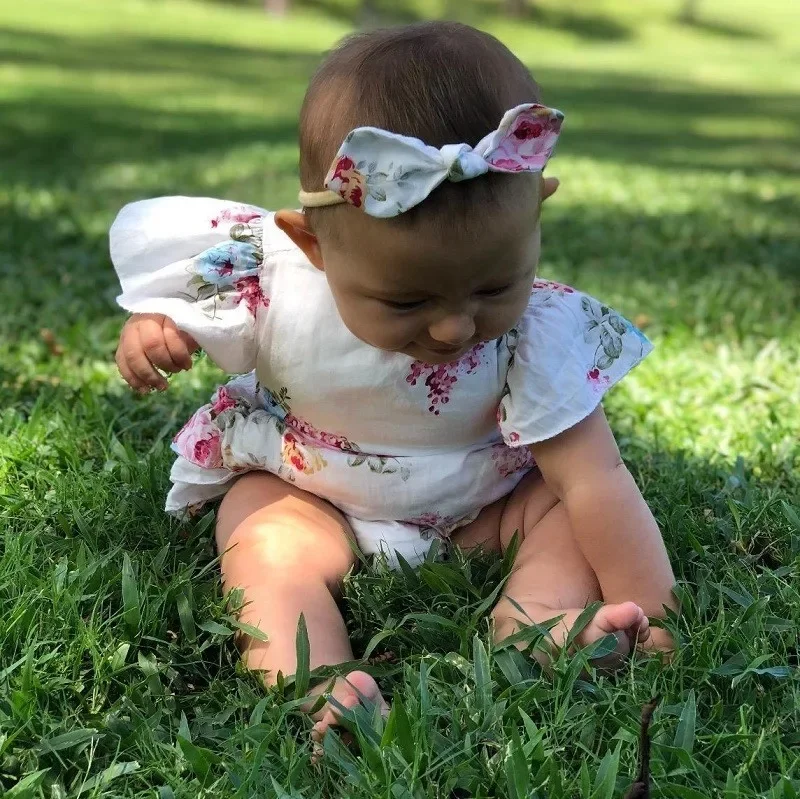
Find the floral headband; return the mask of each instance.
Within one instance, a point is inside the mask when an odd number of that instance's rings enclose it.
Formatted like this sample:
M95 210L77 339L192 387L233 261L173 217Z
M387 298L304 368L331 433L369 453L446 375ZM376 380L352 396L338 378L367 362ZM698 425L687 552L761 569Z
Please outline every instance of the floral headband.
M440 149L424 144L421 140L370 127L356 128L347 135L324 181L326 191L298 193L303 207L322 207L346 202L374 217L385 218L397 216L420 203L445 180L456 182L471 179L490 172L514 173L542 171L554 149L564 116L560 111L538 104L529 103L517 106L505 113L497 129L485 137L473 148L466 144L446 145Z

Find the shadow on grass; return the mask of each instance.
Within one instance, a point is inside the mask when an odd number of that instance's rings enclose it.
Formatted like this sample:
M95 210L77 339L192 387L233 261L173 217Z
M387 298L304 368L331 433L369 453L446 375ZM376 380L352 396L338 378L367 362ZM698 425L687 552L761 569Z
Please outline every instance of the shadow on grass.
M420 13L419 9L408 4L389 0L377 1L373 0L366 9L361 3L332 2L328 0L303 0L295 3L298 8L311 10L354 27L361 27L370 28L413 23L430 18Z
M105 324L114 316L115 277L108 264L106 230L117 208L135 198L159 194L210 194L273 206L295 186L296 110L316 58L308 54L148 38L126 39L115 42L6 30L0 34L2 54L12 66L53 65L60 69L60 79L19 86L14 100L0 101L0 175L11 191L0 202L3 233L14 269L0 274L0 289L9 296L26 296L25 312L0 324L10 341L29 341L45 325L63 333L86 319ZM570 113L560 151L607 163L725 174L733 170L755 173L770 169L799 172L800 104L789 94L752 97L601 72L543 70L538 76L547 89L547 99ZM587 202L585 206L561 210L556 199L548 212L544 266L581 282L585 274L606 274L612 288L643 280L654 289L648 313L668 327L691 323L692 308L669 306L662 295L680 280L685 287L714 275L721 285L734 264L753 271L755 282L762 267L797 282L800 247L798 199L781 193L767 200L752 189L727 192L716 207L645 215ZM732 299L728 312L751 320L754 305L744 296ZM235 177L215 168L215 162L236 153L241 163ZM720 314L710 314L708 334L723 332ZM216 109L214 97L237 101ZM271 99L273 110L263 111L264 97ZM90 91L85 88L87 75L95 78ZM270 160L277 147L287 154Z
M3 178L15 184L41 186L49 182L96 183L96 170L113 163L143 164L160 159L181 159L194 154L226 153L250 144L294 144L297 111L306 82L318 60L315 55L177 40L141 38L108 41L7 30L0 32L0 57L13 66L51 66L76 79L52 85L34 84L2 104L1 146L9 154L3 161ZM683 169L800 172L800 105L791 94L747 96L730 92L714 92L689 83L666 83L607 72L537 70L548 101L568 112L568 120L561 148L573 155L584 155L593 159ZM99 77L88 92L84 75ZM119 91L130 75L131 91ZM272 110L263 111L266 97Z
M430 14L426 14L415 4L390 0L373 0L366 10L363 3L344 0L293 0L292 9L303 10L308 9L354 27L367 23L382 26L423 21L431 18ZM588 41L621 41L632 37L633 32L631 28L608 16L584 11L577 13L569 9L542 7L532 4L526 8L521 18L514 18L515 22L532 23L540 30L555 31L572 34ZM470 22L492 19L496 20L502 13L496 0L473 0L469 4L455 0L446 0L442 5L442 13L445 18ZM263 6L262 0L208 0L216 4L255 7Z
M545 69L534 72L544 90L546 101L559 107L568 114L560 146L564 151L597 159L654 166L751 173L766 169L796 174L800 173L800 104L794 94L781 94L752 96L734 92L712 91L688 82L664 81L600 71L553 71Z
M678 17L676 23L688 29L737 40L752 40L767 41L773 38L763 30L751 27L747 28L717 20L708 20L700 19L688 20L684 18Z
M303 79L319 62L319 55L313 52L298 52L229 45L183 38L153 37L119 37L113 40L78 36L64 36L25 29L0 27L0 60L20 66L34 65L55 67L69 71L105 74L123 73L184 75L208 81L211 89L220 81L239 83L264 80L276 85L281 81Z
M533 3L527 5L519 22L528 23L535 27L535 33L551 31L570 34L590 42L619 42L633 38L635 32L632 28L609 16L592 12L583 8L577 12L567 8L551 6L543 6ZM480 0L475 4L484 19L498 18L498 4L489 0Z

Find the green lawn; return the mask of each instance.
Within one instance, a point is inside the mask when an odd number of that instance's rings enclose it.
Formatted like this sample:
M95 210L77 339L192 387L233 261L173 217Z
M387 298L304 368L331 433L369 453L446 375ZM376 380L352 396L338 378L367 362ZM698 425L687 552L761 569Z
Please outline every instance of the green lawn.
M634 774L640 706L654 694L663 696L653 724L653 793L667 797L796 797L800 787L800 688L797 641L800 609L800 9L793 0L702 0L700 24L690 28L673 21L679 0L540 0L531 21L513 24L491 16L491 0L469 0L469 19L498 33L532 66L549 102L567 112L567 125L553 169L564 185L545 213L543 272L603 297L647 328L658 349L610 398L608 409L626 456L661 524L681 580L685 612L674 624L681 646L673 666L638 660L616 677L581 676L585 661L563 657L546 679L515 651L491 652L485 610L506 566L497 561L425 566L415 575L362 572L347 584L347 614L360 653L385 656L374 667L395 706L386 730L365 716L354 719L361 755L333 744L321 768L309 765L308 721L293 713L294 685L268 694L238 666L211 545L211 516L187 528L162 515L171 436L221 376L205 363L173 380L169 396L133 397L117 377L111 356L123 317L114 307L115 281L106 253L106 229L121 203L161 193L211 194L275 207L294 201L296 108L319 53L349 28L350 5L307 1L289 21L268 21L256 6L183 0L25 0L0 10L0 532L0 793L11 798L112 797L575 797L601 799L621 796Z

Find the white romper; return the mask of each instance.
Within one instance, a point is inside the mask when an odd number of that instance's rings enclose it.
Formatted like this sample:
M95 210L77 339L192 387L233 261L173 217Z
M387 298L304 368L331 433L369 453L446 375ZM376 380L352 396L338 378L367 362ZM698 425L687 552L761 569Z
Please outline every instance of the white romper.
M179 514L222 496L241 473L263 469L331 502L345 514L364 554L384 553L395 565L397 552L413 565L422 561L434 538L446 540L453 531L474 519L483 507L508 494L535 464L526 445L552 438L591 414L606 391L651 352L651 343L629 321L588 295L559 284L537 279L526 310L516 327L499 339L481 343L457 362L436 366L372 347L357 339L341 322L325 277L275 225L271 212L247 205L207 198L167 197L132 203L121 210L110 231L111 256L123 289L118 302L127 312L164 314L192 336L222 370L240 375L221 387L177 434L167 511Z

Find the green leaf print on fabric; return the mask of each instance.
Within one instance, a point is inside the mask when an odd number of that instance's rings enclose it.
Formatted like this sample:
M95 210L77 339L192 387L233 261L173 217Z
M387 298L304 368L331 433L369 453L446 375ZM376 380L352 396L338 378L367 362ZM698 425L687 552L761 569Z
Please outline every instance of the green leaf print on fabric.
M505 343L509 353L509 358L507 372L510 372L514 364L516 352L519 344L520 334L518 328L511 328L505 335ZM497 413L497 419L498 423L504 423L507 419L507 412L503 401L511 394L510 387L506 381L499 403Z
M629 332L629 327L623 319L612 310L589 297L584 296L581 300L581 307L587 318L584 328L584 340L590 344L597 344L593 362L593 368L602 371L609 369L621 355L623 351L623 343L622 336Z
M397 474L404 482L408 480L411 474L409 469L401 465L399 459L385 456L371 455L359 452L356 456L348 459L348 466L356 468L366 464L371 472L384 475Z

